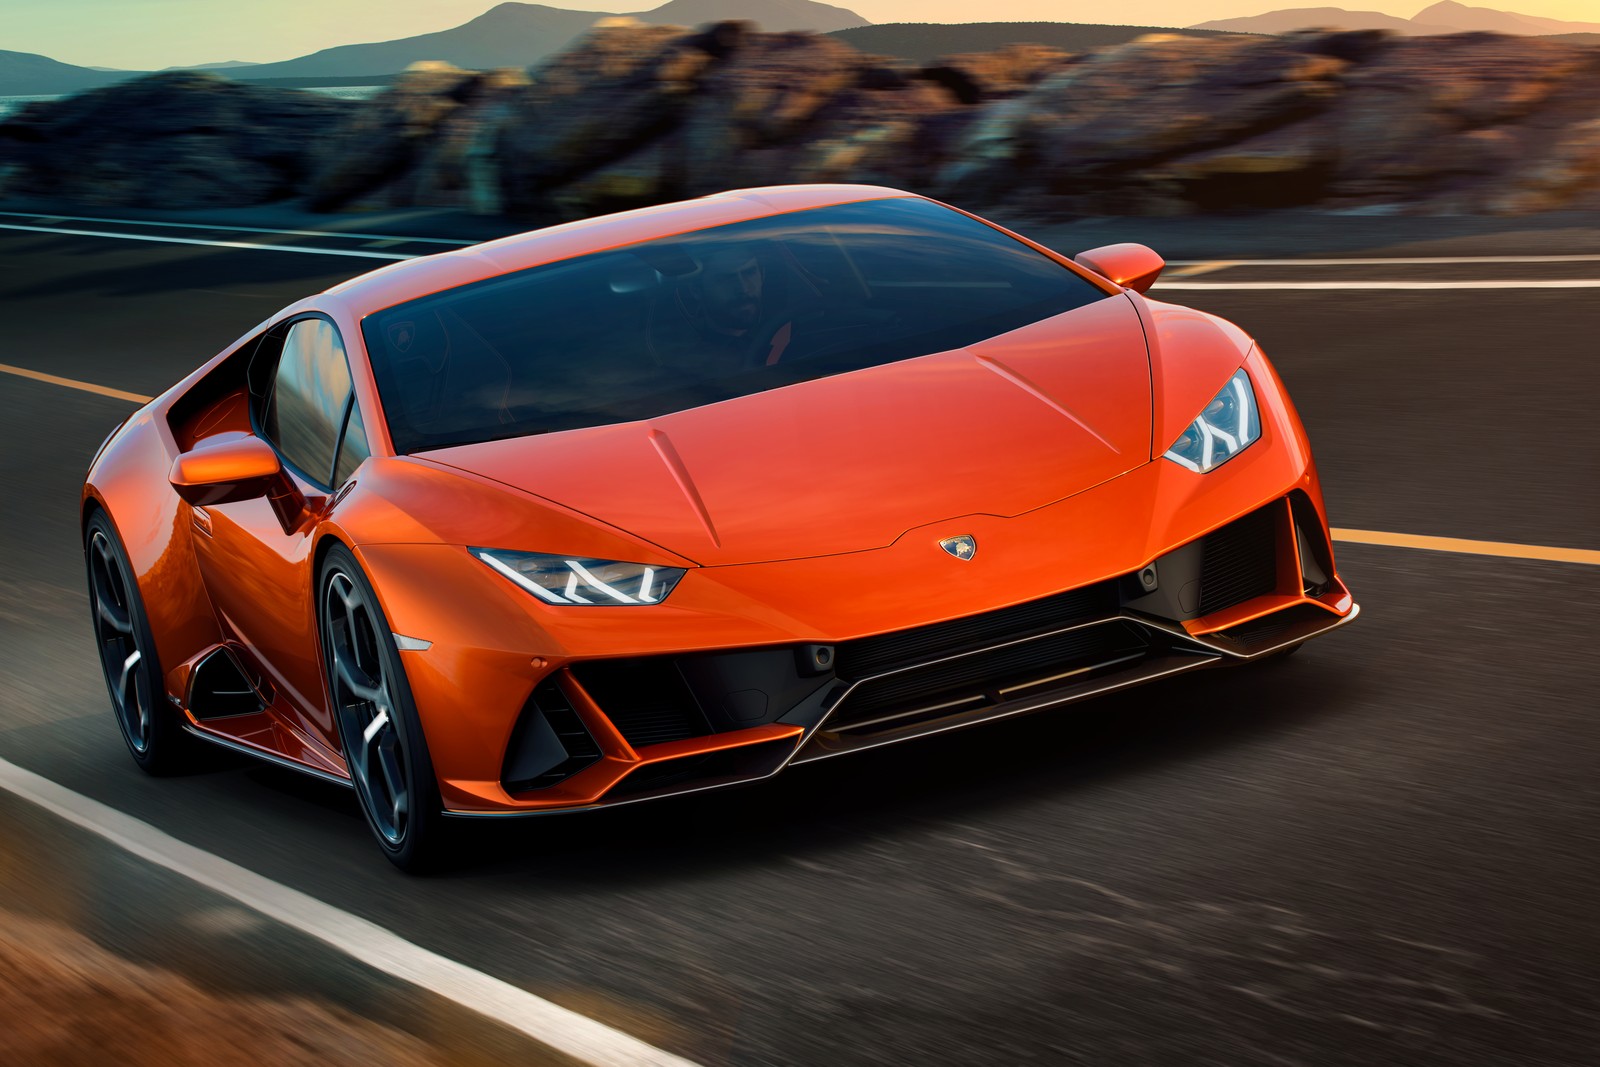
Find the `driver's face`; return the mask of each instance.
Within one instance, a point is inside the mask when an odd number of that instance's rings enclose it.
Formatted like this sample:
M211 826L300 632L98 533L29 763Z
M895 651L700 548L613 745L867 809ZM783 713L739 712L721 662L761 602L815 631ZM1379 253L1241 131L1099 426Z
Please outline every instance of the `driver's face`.
M731 256L712 257L703 266L699 278L699 286L702 305L707 319L714 328L727 332L741 332L755 326L760 314L763 276L757 257L736 254Z

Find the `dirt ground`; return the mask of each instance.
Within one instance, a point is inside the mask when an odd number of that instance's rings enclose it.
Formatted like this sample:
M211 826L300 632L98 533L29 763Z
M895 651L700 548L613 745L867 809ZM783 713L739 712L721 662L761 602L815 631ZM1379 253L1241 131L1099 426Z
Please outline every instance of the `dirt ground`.
M218 996L177 975L123 960L66 926L0 909L0 1063L25 1067L102 1067L109 1062L131 1067L203 1064L212 1067L247 1067L383 1063L387 1067L457 1064L421 1041L356 1016L300 998Z

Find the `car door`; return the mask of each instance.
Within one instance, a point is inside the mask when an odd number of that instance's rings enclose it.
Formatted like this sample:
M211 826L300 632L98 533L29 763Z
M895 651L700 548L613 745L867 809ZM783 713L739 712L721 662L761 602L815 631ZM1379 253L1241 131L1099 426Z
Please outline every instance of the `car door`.
M337 506L341 492L369 451L363 421L352 387L348 359L336 324L321 316L310 314L274 328L262 338L250 368L252 426L280 454L285 480L267 495L209 505L197 519L196 555L211 602L223 629L240 647L241 658L277 691L276 705L293 717L290 725L333 752L338 752L337 730L324 704L314 602L313 537L319 521Z

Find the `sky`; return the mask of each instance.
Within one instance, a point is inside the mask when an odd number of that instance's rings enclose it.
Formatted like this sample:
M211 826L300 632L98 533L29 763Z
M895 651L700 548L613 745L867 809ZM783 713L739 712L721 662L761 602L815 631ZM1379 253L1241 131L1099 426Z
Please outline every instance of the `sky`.
M0 49L36 53L76 65L142 69L230 60L265 62L287 59L336 45L393 39L450 28L488 10L497 0L0 0ZM874 22L974 22L975 9L984 21L1067 21L1177 26L1289 7L1338 6L1410 17L1433 0L1122 0L1110 8L1103 0L989 0L978 6L970 0L831 0ZM1600 22L1600 0L1476 0L1476 5L1571 21ZM593 10L638 10L657 5L649 0L545 0L551 6Z

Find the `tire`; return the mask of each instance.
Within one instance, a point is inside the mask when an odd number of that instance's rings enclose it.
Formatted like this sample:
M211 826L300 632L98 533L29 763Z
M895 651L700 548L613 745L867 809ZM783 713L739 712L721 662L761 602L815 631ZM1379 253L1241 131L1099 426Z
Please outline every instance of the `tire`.
M443 818L436 780L423 733L395 642L372 587L350 550L337 544L325 554L318 571L318 633L331 709L362 812L383 853L400 869L416 874L436 868L445 858Z
M201 745L184 731L180 713L165 700L164 677L156 652L156 646L128 555L107 514L96 508L85 527L84 542L91 616L95 642L116 721L135 764L151 775L172 775L196 769L203 763Z

